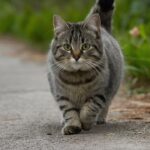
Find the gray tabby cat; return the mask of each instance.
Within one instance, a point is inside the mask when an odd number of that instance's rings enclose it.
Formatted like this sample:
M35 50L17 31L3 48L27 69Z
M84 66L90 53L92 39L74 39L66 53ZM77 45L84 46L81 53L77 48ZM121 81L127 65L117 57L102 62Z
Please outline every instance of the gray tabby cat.
M51 43L51 46L48 57L49 57L48 66L48 77L51 90L52 93L59 106L59 107L62 112L64 120L64 125L62 131L62 133L66 135L79 133L82 129L84 130L88 130L92 127L95 122L100 123L104 123L107 115L108 109L112 99L116 93L119 87L123 74L123 58L121 50L118 43L111 34L111 23L114 5L114 0L98 0L88 16L83 22L75 23L65 22L62 18L58 16L54 16L54 31L55 33L54 38Z

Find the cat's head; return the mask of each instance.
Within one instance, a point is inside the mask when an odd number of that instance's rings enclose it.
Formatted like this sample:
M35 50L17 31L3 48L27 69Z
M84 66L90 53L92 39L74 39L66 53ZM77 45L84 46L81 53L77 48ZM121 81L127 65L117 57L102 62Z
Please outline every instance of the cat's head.
M78 23L70 23L66 22L59 16L54 16L54 23L53 21L54 26L54 30L55 36L51 46L52 53L54 57L56 64L62 69L69 71L79 71L77 70L85 71L91 69L96 66L101 59L103 52L100 33L101 32L100 25L101 27L100 17L97 13L96 15L90 16L89 18L82 22Z

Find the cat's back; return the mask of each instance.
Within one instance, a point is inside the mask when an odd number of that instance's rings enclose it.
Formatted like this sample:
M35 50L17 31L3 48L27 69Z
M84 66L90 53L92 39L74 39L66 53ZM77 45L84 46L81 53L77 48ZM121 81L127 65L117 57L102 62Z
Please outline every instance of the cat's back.
M104 29L102 27L101 31L101 35L103 46L104 52L105 50L107 65L108 63L109 77L109 83L106 89L107 92L110 91L111 95L114 96L119 87L121 81L123 77L124 58L123 59L122 49L121 49L119 44L115 38Z
M104 50L105 48L106 53L116 55L119 57L122 57L123 59L122 51L119 44L115 38L103 28L101 28L101 35L103 46Z
M121 65L123 66L124 59L123 58L122 49L121 49L119 44L115 38L103 28L101 30L101 35L103 46L103 48L105 52L109 62L111 63L115 63L121 66Z

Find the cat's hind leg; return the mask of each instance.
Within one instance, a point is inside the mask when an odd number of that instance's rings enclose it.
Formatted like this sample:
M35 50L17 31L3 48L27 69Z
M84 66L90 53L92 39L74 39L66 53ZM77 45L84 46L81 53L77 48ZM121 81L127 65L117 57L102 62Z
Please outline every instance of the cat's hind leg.
M97 115L96 119L96 123L97 125L101 124L105 124L106 122L106 118L108 113L109 105L108 105Z

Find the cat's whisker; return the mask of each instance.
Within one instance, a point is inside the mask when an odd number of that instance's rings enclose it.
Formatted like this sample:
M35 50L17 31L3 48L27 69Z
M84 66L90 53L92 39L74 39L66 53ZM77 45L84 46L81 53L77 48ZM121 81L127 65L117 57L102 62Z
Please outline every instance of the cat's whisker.
M95 67L99 67L100 64L95 62L92 62L91 59L87 59L87 63L89 63L93 65Z
M56 71L61 71L66 69L61 65L59 64L64 62L65 61L60 61L58 62L54 62L56 63L49 66L49 67L54 69Z
M88 63L92 63L90 64L95 65L93 66L102 70L104 67L104 63L103 62L99 63L93 62L90 61L92 60L88 59L90 62Z
M57 65L59 69L59 71L65 70L65 68L61 65L58 63Z
M91 68L95 70L98 75L100 72L100 71L96 69L96 68L92 63L86 62L86 64L90 65Z

